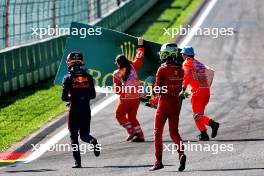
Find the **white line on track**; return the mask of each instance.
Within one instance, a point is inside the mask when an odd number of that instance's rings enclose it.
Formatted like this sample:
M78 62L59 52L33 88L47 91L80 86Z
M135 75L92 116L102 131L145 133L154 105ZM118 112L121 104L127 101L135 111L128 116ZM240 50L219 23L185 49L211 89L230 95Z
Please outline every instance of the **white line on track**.
M42 155L49 149L63 138L69 133L68 128L64 128L63 130L58 133L50 139L43 145L35 151L29 156L24 160L24 163L28 163L36 159ZM91 116L93 116L99 112L101 110L110 104L114 101L120 97L117 95L113 95L108 98L93 108L91 110Z
M188 34L180 44L179 46L182 47L188 44L194 36L196 32L202 24L208 15L211 11L218 0L208 0L210 1L206 8L201 15L195 24L192 28L191 32L189 33Z
M33 161L43 155L47 150L58 142L68 134L68 130L69 129L65 128L54 136L50 138L47 142L35 151L29 156L21 163L11 165L12 167L23 164ZM184 39L180 44L179 46L182 47L188 44L191 40L195 34L195 33L202 24L218 0L211 0L197 21L192 29L192 30ZM93 108L92 108L91 112L91 116L93 116L101 110L119 98L119 96L117 95L113 95L108 98ZM0 169L3 169L7 167L8 166L4 167L0 167Z

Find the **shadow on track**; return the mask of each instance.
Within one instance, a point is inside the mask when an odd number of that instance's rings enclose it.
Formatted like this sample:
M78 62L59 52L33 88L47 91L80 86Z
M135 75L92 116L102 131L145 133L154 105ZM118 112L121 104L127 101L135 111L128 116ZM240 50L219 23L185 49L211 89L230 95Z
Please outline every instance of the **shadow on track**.
M234 169L230 168L232 169L212 169L198 170L195 171L236 171L251 170L264 170L264 168L232 168Z
M135 166L131 165L129 166L104 166L104 168L125 168L123 169L128 168L148 168L152 166L153 165L133 165ZM175 166L173 165L163 165L166 166Z
M33 173L48 172L53 172L57 170L49 169L37 169L35 170L25 170L11 171L5 171L5 173L28 173L32 172Z
M229 169L212 169L196 170L187 170L183 172L211 172L220 171L218 172L225 171L242 171L257 170L264 170L264 168L233 168L233 169L231 168ZM174 173L179 171L168 171L166 172L170 172Z
M183 140L183 142L253 142L264 141L264 139L216 139L207 141L191 140ZM148 140L150 141L146 141L143 143L154 143L154 141L152 140ZM165 140L162 142L166 143L170 143L173 141L169 140Z

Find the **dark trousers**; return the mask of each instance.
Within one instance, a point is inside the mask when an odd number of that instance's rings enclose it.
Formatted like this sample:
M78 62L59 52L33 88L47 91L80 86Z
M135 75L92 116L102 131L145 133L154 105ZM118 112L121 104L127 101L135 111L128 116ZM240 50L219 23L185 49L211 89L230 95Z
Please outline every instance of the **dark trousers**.
M81 162L81 158L80 153L78 138L79 134L82 141L92 144L98 143L97 142L97 141L94 137L90 135L90 129L91 113L90 106L89 102L83 102L79 103L72 103L70 106L69 114L68 119L68 128L70 132L71 145L72 145L73 152L73 156L76 162Z

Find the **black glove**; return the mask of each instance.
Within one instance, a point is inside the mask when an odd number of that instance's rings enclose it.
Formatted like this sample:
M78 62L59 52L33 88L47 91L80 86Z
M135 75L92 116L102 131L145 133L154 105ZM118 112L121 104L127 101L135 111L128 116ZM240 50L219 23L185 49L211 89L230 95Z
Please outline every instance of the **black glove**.
M183 99L187 98L185 96L185 90L183 90L179 93L179 97Z

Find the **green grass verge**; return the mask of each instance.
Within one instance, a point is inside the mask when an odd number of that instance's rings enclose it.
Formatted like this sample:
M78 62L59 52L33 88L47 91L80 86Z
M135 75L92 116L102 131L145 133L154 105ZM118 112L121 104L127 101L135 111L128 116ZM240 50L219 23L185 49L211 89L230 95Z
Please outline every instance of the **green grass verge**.
M38 129L49 121L66 111L65 104L60 100L61 90L61 86L53 86L52 80L49 81L42 83L36 85L16 92L16 95L12 95L0 99L0 152L2 152L13 144L21 140ZM125 32L137 36L144 36L145 39L159 43L168 42L171 40L170 36L163 35L163 27L177 27L181 24L185 24L194 10L198 7L202 0L160 0L160 2L156 5L127 31Z
M199 6L202 2L202 0L167 0L165 1L161 1L156 5L148 12L136 23L126 32L132 35L139 36L143 36L147 40L153 41L161 44L164 43L169 42L173 39L168 35L164 35L164 28L177 28L181 25L185 25L193 13Z
M22 139L38 129L46 123L65 111L65 104L61 101L60 96L61 86L48 86L52 84L51 79L50 81L36 85L27 89L28 90L22 90L17 93L17 95L9 97L5 97L0 100L0 134L1 138L0 143L0 152L2 152L14 143Z

